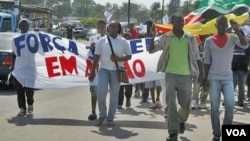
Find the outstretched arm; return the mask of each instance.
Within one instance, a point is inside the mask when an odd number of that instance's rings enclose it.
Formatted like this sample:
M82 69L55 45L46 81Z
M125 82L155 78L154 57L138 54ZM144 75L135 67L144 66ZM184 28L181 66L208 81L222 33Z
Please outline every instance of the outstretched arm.
M241 31L238 27L238 25L236 21L232 20L230 20L230 23L232 27L235 32L235 33L239 38L239 40L241 45L246 46L248 44L247 40L244 35L243 35Z
M150 42L149 53L153 53L152 52L155 48L154 44L154 40L156 35L156 32L155 25L152 25L150 32L151 38Z

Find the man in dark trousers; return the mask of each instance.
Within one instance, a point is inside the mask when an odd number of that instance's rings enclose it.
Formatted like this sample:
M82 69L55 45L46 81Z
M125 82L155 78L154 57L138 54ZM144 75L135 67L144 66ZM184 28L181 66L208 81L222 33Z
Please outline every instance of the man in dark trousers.
M73 39L73 35L72 34L73 30L73 26L69 24L69 25L66 26L67 35L67 39Z

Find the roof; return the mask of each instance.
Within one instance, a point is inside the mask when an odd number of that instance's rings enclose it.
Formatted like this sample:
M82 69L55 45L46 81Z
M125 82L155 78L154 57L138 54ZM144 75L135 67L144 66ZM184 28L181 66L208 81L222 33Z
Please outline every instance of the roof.
M49 8L46 8L37 6L23 5L21 5L21 11L25 11L24 10L28 11L39 12L43 13L52 14L53 11L55 11Z

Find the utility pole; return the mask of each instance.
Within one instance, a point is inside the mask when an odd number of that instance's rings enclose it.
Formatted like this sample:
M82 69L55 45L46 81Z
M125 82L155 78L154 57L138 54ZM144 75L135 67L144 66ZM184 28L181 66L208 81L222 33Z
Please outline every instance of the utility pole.
M84 0L81 0L81 16L83 20L84 14L84 9L83 4Z
M128 26L130 22L130 0L128 0Z

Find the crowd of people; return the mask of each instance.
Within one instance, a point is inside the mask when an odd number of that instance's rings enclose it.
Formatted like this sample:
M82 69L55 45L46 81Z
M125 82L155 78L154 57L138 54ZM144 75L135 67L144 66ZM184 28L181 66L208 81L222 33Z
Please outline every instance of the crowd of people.
M218 16L215 26L218 32L212 35L199 36L200 42L197 41L197 37L187 32L183 29L184 25L184 17L179 14L174 14L170 19L173 29L169 33L159 34L152 21L147 19L143 24L147 25L147 33L141 33L136 30L134 23L130 23L127 30L123 30L120 23L114 20L107 24L102 19L96 23L97 35L90 37L89 42L91 48L88 53L93 59L93 64L89 75L91 99L91 113L88 117L89 120L97 120L96 126L101 126L105 119L110 127L115 125L114 118L115 120L116 109L123 109L124 95L126 99L126 107L131 107L131 100L134 91L134 97L142 97L142 103L148 102L150 92L152 102L151 109L164 109L168 130L168 136L167 141L177 141L179 133L185 133L185 124L187 121L191 110L203 109L207 108L207 102L209 96L211 107L211 119L213 134L213 141L219 141L221 136L221 125L219 115L219 109L222 100L225 110L225 115L222 124L230 125L233 121L236 88L238 88L238 106L244 106L245 94L245 84L250 87L249 58L248 44L247 39L236 21L230 20L231 29L228 28L228 19L224 16ZM129 84L121 85L118 78L116 64L124 67L124 62L130 60L132 56L131 48L127 40L146 37L151 37L149 49L149 53L154 53L158 51L162 51L157 64L157 72L161 72L165 74L165 79L133 84ZM18 105L20 109L19 116L26 115L25 93L26 93L29 113L33 112L34 94L34 90L32 85L34 82L31 75L27 76L22 76L23 80L16 80L16 88L18 101ZM13 76L19 75L21 69L23 74L35 74L30 67L28 70L23 64L27 56L15 57L15 62L13 68ZM27 20L20 20L19 25L23 35L28 32L26 29L29 25ZM106 99L109 92L109 103L107 106ZM250 98L250 88L246 97ZM24 82L25 86L21 86L20 81ZM112 48L115 52L112 56ZM98 103L98 115L96 109ZM223 101L221 97L223 93Z

